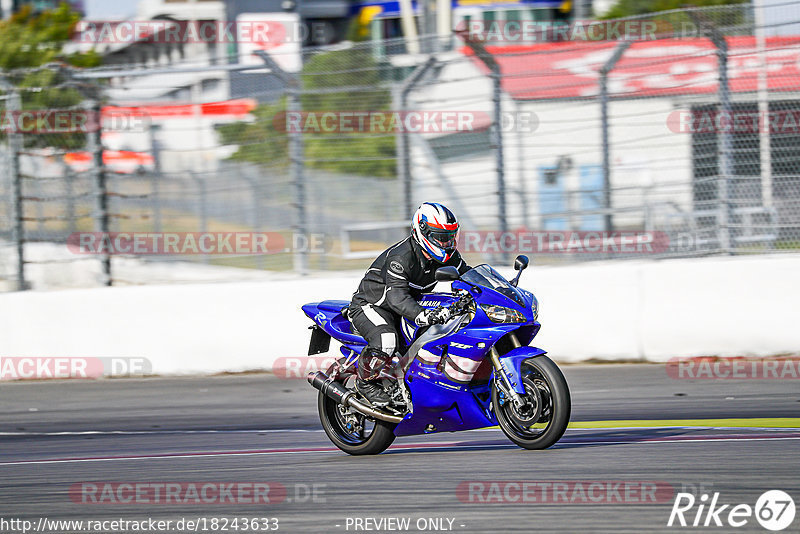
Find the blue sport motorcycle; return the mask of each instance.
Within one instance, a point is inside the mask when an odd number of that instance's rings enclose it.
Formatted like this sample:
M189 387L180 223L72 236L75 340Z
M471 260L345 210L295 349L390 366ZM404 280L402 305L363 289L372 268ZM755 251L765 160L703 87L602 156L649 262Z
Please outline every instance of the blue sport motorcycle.
M366 344L347 318L348 301L328 300L304 305L301 310L314 321L308 355L328 352L332 337L341 343L342 357L326 371L309 374L308 381L319 391L318 406L321 423L330 440L340 449L352 455L377 454L388 448L397 436L461 431L498 425L511 441L525 449L544 449L556 443L566 430L571 410L571 401L567 383L559 368L541 349L528 346L539 330L537 299L532 293L517 287L521 273L528 265L528 257L517 256L514 267L519 272L510 282L488 265L479 265L462 275L453 267L441 267L436 272L436 281L451 282L451 293L431 293L423 295L420 304L425 308L448 307L452 317L444 324L420 328L405 318L400 319L405 352L394 357L391 366L382 372L381 383L392 400L388 407L375 408L354 389L358 356Z

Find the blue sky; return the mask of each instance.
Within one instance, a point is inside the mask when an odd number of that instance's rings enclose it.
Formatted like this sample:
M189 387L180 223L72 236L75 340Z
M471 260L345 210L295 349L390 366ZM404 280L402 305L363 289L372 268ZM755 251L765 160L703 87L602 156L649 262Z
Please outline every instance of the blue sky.
M87 18L96 20L111 19L128 18L136 13L136 8L137 0L84 0L85 8L87 12Z

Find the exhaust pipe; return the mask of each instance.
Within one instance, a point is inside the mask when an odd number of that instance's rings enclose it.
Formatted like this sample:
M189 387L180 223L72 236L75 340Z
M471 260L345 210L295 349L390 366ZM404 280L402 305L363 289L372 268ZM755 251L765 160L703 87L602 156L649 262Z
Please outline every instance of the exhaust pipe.
M323 372L317 372L308 374L307 379L310 384L337 403L353 409L364 415L388 422L396 424L400 423L404 418L395 416L378 411L357 399L354 392L349 390L339 383L332 380Z

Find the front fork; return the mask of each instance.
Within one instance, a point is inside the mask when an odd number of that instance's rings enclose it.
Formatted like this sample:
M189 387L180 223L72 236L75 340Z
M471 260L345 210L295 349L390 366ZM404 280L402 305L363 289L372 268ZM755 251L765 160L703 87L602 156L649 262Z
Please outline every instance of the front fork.
M495 370L495 381L497 386L507 397L511 399L515 406L520 407L524 405L523 399L514 389L508 376L499 359L499 354L494 346L490 350L490 358ZM520 347L521 345L513 332L510 336L511 343L515 349Z

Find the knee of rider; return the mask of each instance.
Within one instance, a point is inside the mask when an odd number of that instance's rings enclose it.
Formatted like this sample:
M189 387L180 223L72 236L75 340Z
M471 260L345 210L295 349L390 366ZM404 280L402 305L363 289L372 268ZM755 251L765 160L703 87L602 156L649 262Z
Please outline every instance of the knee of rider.
M380 341L381 348L379 349L391 357L393 356L397 345L396 339L396 335L390 332L386 332L381 334Z

